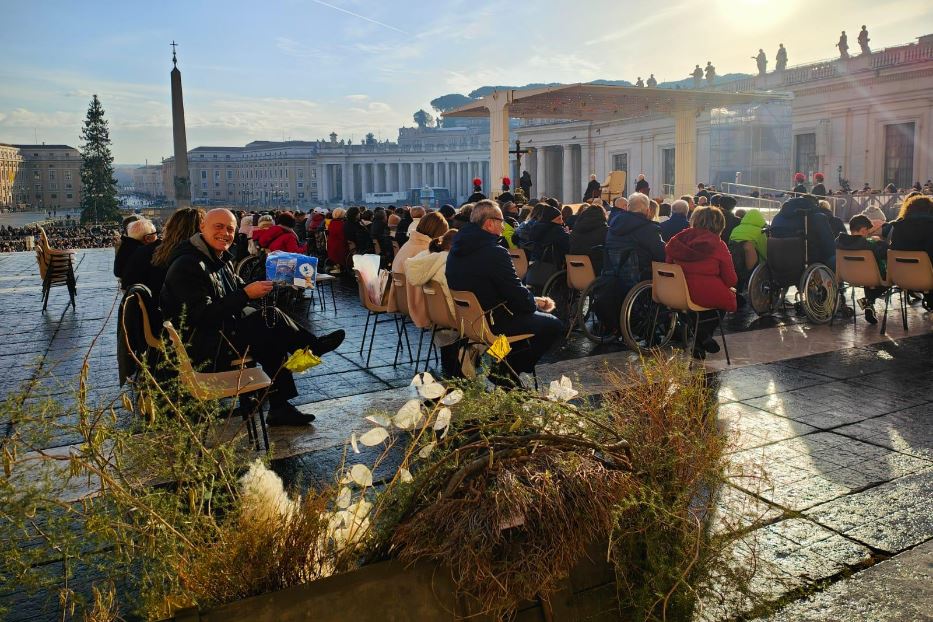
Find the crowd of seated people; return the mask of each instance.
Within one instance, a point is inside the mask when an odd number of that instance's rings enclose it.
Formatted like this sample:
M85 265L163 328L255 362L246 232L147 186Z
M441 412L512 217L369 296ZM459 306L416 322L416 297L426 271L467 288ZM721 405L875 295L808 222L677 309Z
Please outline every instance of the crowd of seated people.
M41 227L46 233L50 246L56 249L81 249L104 248L112 247L119 230L117 226L99 225L81 225L76 222L60 221L53 224L45 224ZM38 240L39 234L37 226L15 227L8 225L0 227L0 252L18 252L27 250L26 238L32 238L35 244Z

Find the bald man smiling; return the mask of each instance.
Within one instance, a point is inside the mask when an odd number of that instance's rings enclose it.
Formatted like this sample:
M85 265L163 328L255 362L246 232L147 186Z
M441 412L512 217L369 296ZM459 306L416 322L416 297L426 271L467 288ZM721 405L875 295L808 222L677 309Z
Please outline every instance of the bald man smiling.
M312 422L315 416L304 414L287 401L298 394L291 372L281 366L290 352L308 347L319 356L336 349L344 339L344 331L339 330L319 338L299 325L275 307L265 316L248 303L261 299L272 291L272 281L259 281L246 284L235 274L229 249L235 238L237 225L234 215L227 209L214 209L207 213L199 232L178 247L173 254L160 298L163 315L180 328L194 362L215 369L229 369L230 361L247 352L258 362L273 380L268 421L269 425L303 425Z

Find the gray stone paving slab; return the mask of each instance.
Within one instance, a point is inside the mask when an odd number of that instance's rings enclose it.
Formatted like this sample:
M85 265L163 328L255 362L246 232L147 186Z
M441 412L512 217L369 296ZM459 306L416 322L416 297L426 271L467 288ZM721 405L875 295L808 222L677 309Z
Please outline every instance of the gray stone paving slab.
M933 538L933 467L921 472L900 478L861 492L841 497L816 506L804 512L806 517L841 534L879 550L894 553L927 540Z
M875 418L838 428L837 433L918 457L933 460L933 401Z
M933 466L929 461L833 433L821 432L791 438L764 446L733 453L730 474L737 486L749 491L748 482L762 477L769 485L758 493L765 499L787 509L800 511L871 485L892 480Z
M739 402L731 402L720 405L719 414L720 427L729 435L730 449L736 451L753 448L816 431L812 426L770 413Z
M933 540L855 574L847 580L836 583L819 593L789 605L782 610L765 618L761 618L759 622L835 622L848 621L871 622L919 622L933 620Z
M719 391L719 397L721 401L742 401L810 386L825 384L828 380L826 376L776 364L758 365L720 372L718 378L722 385Z

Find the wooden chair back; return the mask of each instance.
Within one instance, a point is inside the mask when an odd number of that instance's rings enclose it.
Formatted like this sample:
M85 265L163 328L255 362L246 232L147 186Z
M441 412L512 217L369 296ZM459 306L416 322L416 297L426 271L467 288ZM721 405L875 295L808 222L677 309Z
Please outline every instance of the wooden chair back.
M520 248L517 248L508 250L510 256L517 275L519 279L524 279L528 269L529 263L527 256L524 250Z
M422 288L425 298L428 317L433 324L440 328L459 329L456 318L451 312L441 284L437 280L432 280L425 284Z
M591 259L588 255L568 255L566 257L567 282L569 287L580 292L584 291L596 278Z
M888 250L887 259L887 275L889 283L904 290L919 292L928 292L933 291L933 267L928 254L924 251L906 251Z
M881 276L879 267L874 253L870 250L847 250L837 249L835 270L837 278L840 282L845 282L852 286L865 287L884 287L885 283Z
M655 302L665 306L672 310L683 311L705 311L709 309L695 304L691 300L686 280L681 265L658 262L652 262L652 297Z

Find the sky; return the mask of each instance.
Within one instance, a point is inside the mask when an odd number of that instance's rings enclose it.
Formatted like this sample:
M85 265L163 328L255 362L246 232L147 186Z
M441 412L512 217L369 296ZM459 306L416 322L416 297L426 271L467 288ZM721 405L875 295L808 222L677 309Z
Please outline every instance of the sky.
M396 139L399 126L413 126L412 114L442 94L468 92L485 85L648 78L650 72L661 82L686 78L695 65L711 60L720 74L756 71L753 57L763 46L772 69L778 43L786 45L790 66L834 57L840 30L847 30L851 49L862 24L868 25L872 49L902 44L933 31L933 3L928 0L725 0L646 2L623 0L532 0L528 1L440 0L431 3L402 0L130 1L0 0L0 41L4 42L0 70L0 142L80 145L80 129L93 93L100 97L110 126L116 163L155 163L172 154L170 91L171 41L176 41L183 78L188 146L238 146L254 140L316 140L334 132L357 143L370 130L381 139Z

